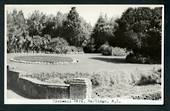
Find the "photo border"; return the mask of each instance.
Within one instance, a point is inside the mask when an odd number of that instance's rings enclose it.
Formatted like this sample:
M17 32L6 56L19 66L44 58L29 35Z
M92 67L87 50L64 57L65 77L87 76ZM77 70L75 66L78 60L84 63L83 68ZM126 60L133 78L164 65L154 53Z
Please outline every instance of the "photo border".
M12 0L14 1L6 0L2 0L4 1L0 1L0 6L3 7L5 3L6 4L24 4L31 4L29 3L37 4L41 3L42 4L53 4L51 3L58 4L70 4L74 3L79 4L95 4L93 3L100 4L148 4L162 4L166 6L164 7L165 13L165 22L164 27L165 25L164 36L164 42L165 46L164 51L164 105L159 105L157 106L153 105L149 106L143 105L123 105L119 106L115 105L69 105L4 105L4 100L0 99L0 110L11 110L11 108L16 111L21 110L29 111L34 110L40 111L45 110L80 110L84 111L86 110L90 110L99 111L97 110L106 111L112 110L123 111L125 110L130 111L144 111L142 110L149 111L153 111L157 110L162 111L166 111L170 108L170 104L167 102L170 100L170 96L168 95L170 92L170 88L168 87L169 83L168 83L170 76L169 74L168 76L169 70L170 56L169 51L170 45L170 39L167 37L170 36L170 32L167 30L170 30L170 25L168 21L170 20L170 14L167 12L170 12L168 8L170 6L170 2L169 4L168 1L158 0L143 0L145 1L137 0L130 0L132 1L124 0L116 0L112 1L108 0L99 0L101 1L93 0L85 0L87 1L81 0L77 1L73 0L66 1L58 0L57 1L53 0L47 0L49 1L43 0L32 0L28 1L22 0ZM1 71L0 86L0 97L3 98L4 94L3 92L4 90L4 57L4 38L3 40L4 34L4 26L2 25L0 27L0 35L2 36L0 40L1 45L0 46L2 53L0 53L1 59L0 58L1 63L0 68L3 70L0 70ZM3 8L0 8L0 18L1 16L0 24L4 23L3 17L4 19L4 12Z
M161 87L161 101L145 100L125 100L117 98L111 100L109 101L116 100L114 101L119 101L122 103L114 103L110 104L106 103L77 103L71 102L73 103L63 103L55 102L53 101L58 101L54 99L48 100L49 99L31 100L25 100L11 99L7 99L7 67L7 54L6 49L7 51L6 36L4 40L5 45L4 49L5 53L4 52L4 57L6 57L4 60L4 73L5 71L4 80L4 100L5 104L69 104L74 105L74 104L78 105L82 104L89 105L163 105L164 103L164 5L159 4L155 5L149 5L145 4L141 5L137 4L127 4L123 6L127 6L132 7L134 6L141 7L150 7L148 6L162 7L162 37L161 50L162 48L161 56L162 54L161 61L161 82L162 80ZM13 5L10 4L4 5L5 9L5 19L4 17L5 23L4 21L5 36L7 33L7 20L7 9L8 7L12 7ZM67 4L63 6L71 6L69 7L76 6L85 6L82 4ZM28 6L31 5L37 6L39 4L28 4L30 5L24 4L15 4L15 6L24 5ZM106 5L102 4L98 5L94 4L87 5L86 3L86 6L107 6L108 4ZM61 6L60 4L47 4L49 5L48 6L52 5ZM109 6L122 6L122 5L109 4L111 5ZM40 4L42 7L47 5L44 5ZM102 99L100 100L104 100L106 99ZM62 100L67 100L65 99L64 99Z

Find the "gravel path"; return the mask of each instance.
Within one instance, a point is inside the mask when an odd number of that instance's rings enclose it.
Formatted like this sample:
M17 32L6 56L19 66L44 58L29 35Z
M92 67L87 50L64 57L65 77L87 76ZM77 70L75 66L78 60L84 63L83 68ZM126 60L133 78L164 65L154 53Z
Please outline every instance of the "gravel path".
M9 99L13 98L11 99L27 99L29 98L24 98L24 97L18 94L12 90L9 90L8 88L7 93L7 98Z

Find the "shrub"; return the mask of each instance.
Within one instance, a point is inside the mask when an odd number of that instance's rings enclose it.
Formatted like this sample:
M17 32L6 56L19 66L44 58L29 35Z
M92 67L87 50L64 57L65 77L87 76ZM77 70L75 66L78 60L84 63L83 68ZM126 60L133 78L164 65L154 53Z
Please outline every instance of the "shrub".
M102 45L101 46L98 50L103 54L101 55L107 55L108 56L112 55L112 47L108 45L110 44L106 43Z
M69 45L67 41L65 39L58 37L57 38L53 38L49 44L48 43L48 48L52 50L50 51L52 51L56 53L64 53L65 52L65 48Z
M65 48L67 54L68 53L74 53L72 54L79 53L83 53L83 48L79 47L71 46L69 46Z
M83 47L83 51L86 53L95 53L96 49L95 50L94 45L90 45L88 44L87 46Z
M100 76L102 75L96 74L92 75L91 78L92 86L96 87L102 85L102 79L104 79Z
M127 54L127 53L126 49L117 47L113 47L115 48L112 48L112 55L117 56L126 56Z
M136 96L130 96L134 99L139 99L152 100L157 100L161 99L161 92L153 92L155 93L144 94Z
M161 85L159 85L161 82L161 69L159 68L155 68L153 69L148 71L148 73L145 72L141 70L138 71L138 70L130 72L126 70L126 71L115 70L110 72L106 71L90 73L88 71L87 73L81 72L75 72L61 73L57 72L49 73L35 73L30 75L28 74L24 75L24 76L38 79L45 82L56 83L62 83L69 84L71 79L76 78L88 78L91 80L92 84L92 97L95 98L95 97L100 98L105 98L110 97L108 98L121 97L129 97L135 99L143 99L156 100L161 98L161 93L160 89ZM142 83L143 81L141 81L142 76L146 77L151 76L151 80L144 81L147 83L148 84ZM142 84L141 83L146 86L138 86L138 84ZM155 83L153 82L146 82L149 81L153 81L154 79Z
M79 53L83 53L83 48L81 47L77 47L77 50Z
M94 53L96 50L94 42L94 38L90 38L90 39L85 40L83 44L82 43L83 51L86 53Z
M157 59L157 60L148 56L145 56L140 54L136 54L130 53L130 54L126 56L126 61L130 63L136 63L149 64L157 64L161 62L160 59Z
M119 56L123 56L127 55L127 53L126 49L124 49L122 48L109 46L109 45L105 43L105 44L102 45L99 49L99 50L102 54L103 55L107 55L110 56L108 55Z
M115 85L130 85L130 84L132 81L130 75L130 73L125 74L125 72L121 71L116 71L112 72L97 72L91 75L90 78L93 86L96 87L100 86L105 87L109 87Z
M51 83L60 84L64 84L64 81L59 78L50 78L48 79L43 82Z
M131 79L132 78L134 83L136 84L134 85L142 85L157 84L161 84L161 68L153 68L152 70L148 71L137 71L133 74L131 75Z
M103 72L85 73L80 72L68 73L60 73L56 72L52 73L42 73L34 74L28 75L30 74L24 75L27 77L36 78L42 81L46 81L53 80L55 78L60 78L55 80L61 81L60 80L60 79L64 81L64 83L65 83L69 84L70 80L70 79L77 78L88 78L91 80L93 88L94 87L100 87L98 86L106 87L114 85L140 85L157 84L161 84L161 69L159 68L155 68L146 72L145 72L141 70L137 70L132 73L131 72L119 71ZM147 79L142 79L145 78Z
M107 56L112 55L112 47L107 47L102 51L102 55L109 55Z

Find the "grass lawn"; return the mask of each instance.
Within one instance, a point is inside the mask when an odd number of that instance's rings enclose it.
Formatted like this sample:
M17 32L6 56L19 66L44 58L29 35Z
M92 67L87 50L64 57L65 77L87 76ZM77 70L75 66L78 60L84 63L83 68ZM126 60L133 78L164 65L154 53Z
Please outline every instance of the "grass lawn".
M17 56L37 56L37 54L8 54L7 57L7 64L9 64L11 68L12 67L18 70L24 71L32 73L33 72L60 72L64 73L71 72L91 72L110 71L118 71L118 70L122 71L129 72L133 71L137 69L140 70L144 70L144 71L152 69L154 67L160 67L160 65L158 64L153 64L155 65L149 64L138 64L126 63L124 55L123 57L113 56L103 56L100 54L75 54L65 55L49 54L45 54L47 56L55 56L70 57L74 59L74 58L79 60L79 63L77 64L64 64L66 65L58 64L54 65L50 64L49 65L43 64L31 64L19 63L11 61L9 60ZM38 54L38 56L44 55L44 54Z
M157 76L152 77L153 73L153 70L156 69L160 68L162 66L159 64L136 64L126 63L125 58L124 56L120 57L114 56L103 56L100 54L71 54L67 55L47 54L8 54L7 57L7 64L11 67L15 68L17 70L26 71L27 73L27 77L35 78L45 82L68 83L70 78L83 77L85 77L91 79L93 86L93 95L92 93L93 98L112 98L116 97L125 98L144 99L149 96L149 99L160 99L161 93L161 85L159 84L136 85L136 83L141 81L144 76L144 82L146 82L148 78L152 78L157 81ZM47 56L52 57L68 57L77 59L80 61L76 64L53 64L55 65L49 64L31 64L19 63L11 61L9 60L18 56L39 56L41 57L45 55L47 58Z

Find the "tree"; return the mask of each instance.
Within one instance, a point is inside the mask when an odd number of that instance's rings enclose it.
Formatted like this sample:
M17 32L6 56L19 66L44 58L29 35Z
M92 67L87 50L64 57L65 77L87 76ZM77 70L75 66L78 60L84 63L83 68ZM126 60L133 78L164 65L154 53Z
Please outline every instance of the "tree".
M85 23L85 21L79 17L79 15L76 9L76 7L72 7L69 13L68 13L66 21L63 24L64 30L62 35L69 43L69 44L74 46L81 47L83 42L84 42L84 41L89 35L89 30L87 29L89 24Z
M45 14L38 12L40 11L35 10L30 16L27 20L27 24L29 27L28 26L29 35L32 37L38 35L42 35L42 30L45 26L46 21L47 19L46 15L43 15Z
M57 38L53 38L49 44L48 43L48 47L52 52L61 53L65 53L65 48L69 45L67 41L62 38L58 37Z
M23 51L23 47L22 47L24 43L23 43L25 39L25 36L27 32L26 30L27 26L26 25L26 21L25 19L22 11L17 12L17 10L13 10L13 12L12 13L8 13L7 16L7 45L8 47L7 52L16 52Z
M162 17L162 9L160 8L154 8L154 9L143 7L139 7L141 8L129 8L122 14L121 18L116 21L118 23L118 27L115 33L116 38L119 42L117 45L121 47L124 47L133 51L134 55L140 55L144 57L151 58L157 61L160 61L161 59L161 32L162 32L161 28L162 24L161 25Z
M86 44L83 44L88 41L91 37L90 36L92 31L92 27L90 23L88 23L81 17L80 16L81 24L79 36L79 41L81 46L84 47L82 46Z
M103 44L106 42L112 42L111 40L114 36L114 35L113 31L114 33L115 24L110 22L111 21L107 18L106 14L104 18L102 15L100 15L98 20L97 21L97 22L93 30L91 37L94 39L95 47L97 49Z
M60 36L62 36L63 30L63 22L66 21L66 15L62 14L61 12L57 12L57 15L55 16L51 16L47 17L44 27L42 30L42 36L44 36L46 34L50 35L52 38Z

